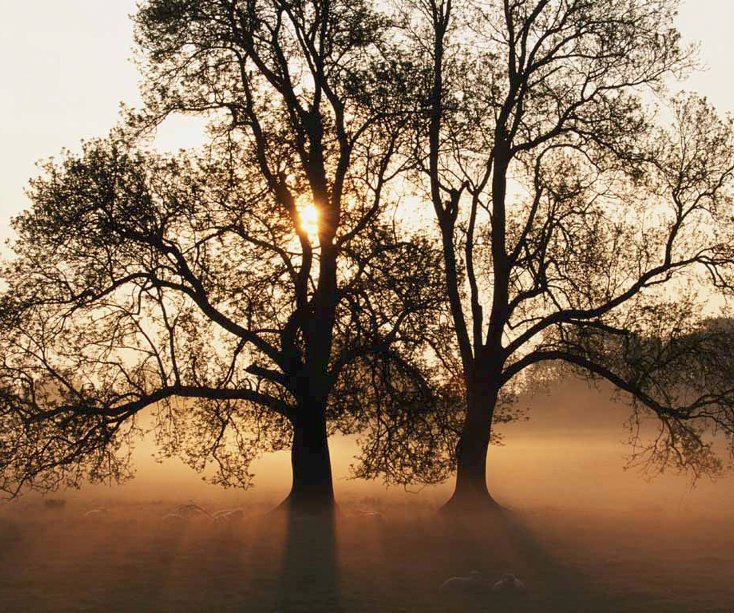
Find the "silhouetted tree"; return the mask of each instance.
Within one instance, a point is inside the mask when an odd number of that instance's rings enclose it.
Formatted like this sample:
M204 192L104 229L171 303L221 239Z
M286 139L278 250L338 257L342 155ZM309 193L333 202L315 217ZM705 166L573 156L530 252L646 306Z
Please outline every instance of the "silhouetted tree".
M694 64L673 25L677 3L672 0L508 0L471 2L417 0L405 15L406 29L429 75L424 85L424 111L415 152L418 181L429 195L438 221L443 248L445 280L464 376L466 414L456 453L457 482L450 506L493 507L486 483L487 448L504 391L527 380L529 367L547 361L561 361L587 377L607 380L659 419L662 432L647 457L699 472L718 468L709 436L712 432L734 433L734 382L731 377L731 334L709 329L703 337L697 327L703 314L723 308L718 297L732 290L734 224L731 191L734 156L731 121L719 117L705 101L692 96L678 96L657 113L653 101L665 100L665 82Z
M396 155L406 137L408 110L397 95L405 71L398 53L389 53L389 21L362 0L299 3L276 0L147 0L135 17L142 58L146 107L108 139L87 143L81 155L68 154L47 164L29 189L34 208L16 218L15 258L5 266L1 311L0 488L15 495L24 486L43 488L128 475L128 449L142 428L153 429L165 453L181 453L199 470L213 462L220 484L248 486L250 460L261 451L292 446L293 485L288 502L310 506L331 506L333 491L327 438L330 432L363 433L370 463L361 474L400 482L440 480L447 467L442 445L451 438L431 407L441 404L442 391L432 386L423 330L441 298L432 273L438 262L427 241L396 226L392 217L399 200L392 183L405 161ZM138 139L171 113L208 113L210 141L204 154L162 156L146 151ZM138 417L149 407L153 417Z

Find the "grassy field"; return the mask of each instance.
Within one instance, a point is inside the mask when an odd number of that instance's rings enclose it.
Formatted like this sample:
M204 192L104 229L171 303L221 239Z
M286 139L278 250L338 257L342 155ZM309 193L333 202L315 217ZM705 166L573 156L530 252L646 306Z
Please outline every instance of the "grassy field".
M692 490L688 478L665 472L650 482L634 470L623 470L627 448L621 425L629 409L608 401L603 393L568 383L548 395L535 398L532 420L506 426L507 446L490 448L490 489L513 512L476 524L442 518L436 508L451 495L452 482L411 494L381 487L379 483L348 480L347 468L356 450L353 442L335 438L332 448L340 512L332 523L288 517L270 511L289 492L290 454L269 454L256 464L257 486L251 491L234 491L203 484L199 475L174 460L158 465L145 454L151 451L142 444L136 459L138 478L123 486L87 486L80 492L60 492L54 496L66 499L64 507L48 507L40 496L30 495L10 504L0 503L0 613L20 611L314 611L375 612L530 611L534 612L734 612L734 474L713 482L703 479ZM467 594L441 591L440 586L450 577L467 575L478 570L490 585L505 573L514 573L528 588L524 596L504 599L486 589ZM189 519L164 518L192 498L210 513L240 506L243 514L219 522L195 512ZM94 508L105 508L107 512L84 515Z
M0 510L0 611L563 611L734 611L734 539L731 523L723 519L703 521L665 516L589 513L583 515L550 509L522 510L477 523L445 519L425 504L382 506L375 500L345 502L333 522L267 512L266 506L245 508L240 516L218 521L194 512L190 518L164 517L177 509L172 502L114 504L105 512L86 514L90 506L77 503L50 510L38 501L6 506ZM501 596L485 588L471 593L443 591L439 588L448 577L465 575L478 570L490 583L510 571L528 587L525 595Z

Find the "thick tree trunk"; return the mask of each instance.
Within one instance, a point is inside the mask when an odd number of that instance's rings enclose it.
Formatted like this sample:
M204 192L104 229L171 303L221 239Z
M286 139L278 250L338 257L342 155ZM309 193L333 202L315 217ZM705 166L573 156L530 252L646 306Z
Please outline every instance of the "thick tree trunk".
M456 451L457 473L455 489L451 498L444 507L444 511L463 513L494 511L501 509L490 494L487 484L487 456L491 435L492 419L497 399L497 393L485 389L469 389L467 396L467 413Z
M311 408L299 415L293 426L293 438L291 456L293 481L290 493L281 506L300 512L314 512L331 511L334 506L333 482L325 420L323 410Z

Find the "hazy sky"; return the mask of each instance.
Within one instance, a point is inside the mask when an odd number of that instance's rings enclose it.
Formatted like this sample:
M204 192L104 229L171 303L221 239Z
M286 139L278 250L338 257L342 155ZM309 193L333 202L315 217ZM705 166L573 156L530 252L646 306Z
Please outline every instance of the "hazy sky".
M57 153L63 148L77 149L81 139L105 135L116 120L120 101L135 105L138 100L136 67L131 63L132 27L128 16L134 9L136 0L0 0L0 74L3 78L0 93L0 240L10 236L8 220L28 204L22 190L35 171L34 162ZM721 110L734 111L734 39L731 28L734 21L734 3L729 0L684 0L678 24L687 40L701 42L701 60L709 67L706 73L694 75L687 87L706 94ZM178 124L169 126L158 140L167 150L190 144L195 131Z

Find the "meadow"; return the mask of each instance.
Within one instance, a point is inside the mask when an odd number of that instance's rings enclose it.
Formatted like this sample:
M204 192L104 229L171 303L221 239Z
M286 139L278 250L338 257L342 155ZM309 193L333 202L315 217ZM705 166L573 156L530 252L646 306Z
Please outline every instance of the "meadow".
M0 611L544 611L643 611L728 612L734 609L734 481L731 477L692 486L686 477L664 474L648 480L636 470L622 470L628 450L621 425L628 408L609 402L603 392L568 384L533 400L532 419L504 427L505 445L492 449L490 487L507 512L481 520L447 518L438 511L450 492L450 483L412 493L347 479L350 444L337 440L333 446L337 477L338 514L332 520L289 516L272 510L288 491L288 454L273 455L256 464L256 487L250 491L226 491L202 483L194 473L175 463L154 464L139 450L140 476L127 485L27 497L0 506ZM486 588L507 572L516 575L527 588L524 594L504 596ZM487 580L485 587L469 591L440 589L447 578L468 576L474 570ZM231 509L239 511L223 518L212 516ZM59 507L48 500L65 500Z
M334 521L311 517L290 518L262 507L244 508L243 515L218 521L200 513L181 519L169 517L177 508L169 502L129 503L92 515L75 504L57 510L29 503L4 512L0 521L0 611L595 611L730 611L734 598L734 532L726 519L691 522L670 516L648 517L600 513L575 514L549 509L528 509L472 523L444 517L423 505L381 505L372 499L343 503ZM474 570L493 581L510 571L525 583L526 593L503 595L489 590L441 590L446 578L465 575Z

